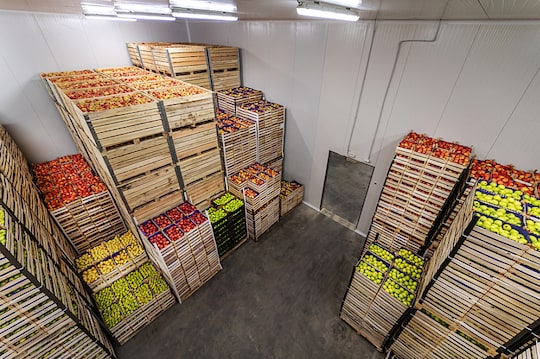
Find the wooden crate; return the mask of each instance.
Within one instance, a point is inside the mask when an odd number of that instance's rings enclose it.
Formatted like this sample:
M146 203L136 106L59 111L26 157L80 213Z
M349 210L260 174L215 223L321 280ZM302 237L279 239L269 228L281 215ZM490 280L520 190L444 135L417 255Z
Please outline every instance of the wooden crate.
M124 344L132 338L141 330L149 324L164 312L175 304L175 300L174 297L169 290L166 291L158 295L124 319L110 330L113 335L122 346Z
M142 93L135 92L130 95L139 97L141 101L148 101L145 103L131 106L108 110L92 112L83 112L78 108L74 109L80 122L86 122L95 139L98 148L105 148L125 143L129 141L140 139L144 137L159 134L163 132L163 125L161 115L158 108L157 102ZM85 101L74 101L75 106L82 106ZM111 96L103 99L112 99L116 96Z
M168 203L168 196L178 194L181 198L181 188L178 180L177 173L174 166L164 166L166 167L151 171L147 174L139 175L141 176L125 181L119 188L119 189L128 207L137 218L145 217L143 214L146 206L154 206L161 207L160 203L163 202L164 209L170 207L170 203ZM155 212L151 209L150 213Z
M537 340L536 341L532 343L526 348L518 354L514 356L512 356L512 358L517 359L539 359L540 357L540 345Z
M216 173L222 173L221 161L219 149L217 147L201 153L180 160L178 164L180 168L182 178L186 187L199 180L204 179Z
M224 178L223 173L220 171L204 178L191 183L187 185L185 189L187 196L191 202L195 204L199 209L203 210L209 208L211 204L210 200L218 194L224 192Z
M196 155L215 148L218 146L216 135L215 123L212 120L211 122L203 123L193 126L180 128L170 133L170 135L173 141L177 159L179 160Z
M220 109L226 113L234 116L237 115L237 109L242 105L247 103L251 103L262 99L263 95L262 91L246 87L237 87L233 88L216 91L218 107Z
M173 130L184 127L192 126L213 120L214 116L214 105L212 92L201 87L196 87L186 84L182 87L172 88L180 90L187 87L196 88L199 93L191 95L186 95L179 97L161 100L160 105L164 112L166 126L168 130ZM170 89L158 90L150 91L151 95L159 98L164 92L170 91Z
M217 91L241 86L240 61L239 48L220 46L209 46L207 50L210 65L212 85L212 90Z
M216 204L216 199L222 198L222 195L212 199L212 207L206 212L209 214L211 210L222 210L226 213L225 217L211 223L218 250L218 253L221 259L225 258L247 241L245 206L244 202L239 208L232 212L228 211L226 204L233 200L242 201L242 200L229 193L231 196L227 202ZM211 222L213 220L210 215Z
M163 133L158 134L131 140L128 142L103 149L102 154L106 160L115 179L120 184L129 179L135 177L166 165L172 165L173 161L169 147L168 137Z
M263 163L264 166L270 168L279 172L282 174L283 174L283 157L281 157L266 163Z
M298 205L302 203L304 195L304 186L299 184L299 186L291 191L287 191L287 184L282 181L280 197L280 215L283 216L291 210Z
M154 244L150 242L154 236L146 237L141 231L143 242L151 258L157 263L176 296L179 301L185 300L190 296L199 288L221 270L221 266L215 240L210 221L207 219L187 232L180 238L174 241L170 241L165 247L159 248Z
M139 51L137 43L126 43L129 56L131 61L134 66L142 67L143 63Z
M248 233L248 237L256 241L268 230L271 226L279 221L279 199L280 198L276 197L268 202L255 213L247 213L246 218L246 222Z
M540 268L539 263L540 256L537 251L530 247L489 231L476 225L476 218L472 211L472 203L474 199L474 188L435 252L428 268L428 279L423 284L423 297L419 305L457 328L492 351L504 345L532 323L540 316L540 311L537 307L528 305L532 301L537 300L537 294L540 289L534 278Z
M224 168L227 176L231 175L257 161L257 148L256 127L255 123L253 123L244 128L229 130L226 127L219 131L219 138L223 155Z
M56 210L50 212L51 214L79 251L81 252L100 242L112 236L125 232L126 228L110 195L109 191L105 191L85 198L81 198L76 201Z
M204 47L185 44L173 44L166 46L153 46L152 50L157 71L182 80L191 84L203 87L207 89L211 89L209 67L207 63L206 52Z

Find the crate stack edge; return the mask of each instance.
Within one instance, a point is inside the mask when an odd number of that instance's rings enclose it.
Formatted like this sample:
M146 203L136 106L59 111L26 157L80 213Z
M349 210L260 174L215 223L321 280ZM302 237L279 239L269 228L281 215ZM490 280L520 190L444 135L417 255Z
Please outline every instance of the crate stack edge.
M536 274L540 267L540 253L534 247L483 228L486 224L483 215L476 214L473 210L476 191L474 187L457 218L434 253L429 265L428 274L422 286L423 294L416 306L418 310L405 327L403 332L397 335L390 348L404 359L413 357L404 348L415 348L414 339L422 336L418 328L422 326L432 333L438 333L435 341L425 347L426 355L457 355L461 357L493 356L499 354L508 355L504 349L515 337L535 324L540 316L540 309L529 304L538 299L538 282ZM465 302L461 298L468 298Z
M40 199L37 188L33 185L31 172L20 151L5 129L1 126L0 139L2 148L0 174L2 178L1 186L2 196L0 232L0 293L8 300L0 315L5 325L2 329L2 354L8 356L41 357L60 350L74 356L87 354L103 358L115 356L113 347L92 311L95 307L87 289L73 269L73 259L76 252L54 221Z

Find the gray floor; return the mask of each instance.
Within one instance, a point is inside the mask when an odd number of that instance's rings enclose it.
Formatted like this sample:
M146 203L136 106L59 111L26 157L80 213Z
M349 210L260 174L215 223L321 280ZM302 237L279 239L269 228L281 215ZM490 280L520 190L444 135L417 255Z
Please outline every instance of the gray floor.
M359 254L363 238L359 236L306 206L301 205L287 215L257 242L249 241L223 262L223 270L182 304L177 304L162 315L117 351L119 358L288 358L384 358L372 345L354 332L349 326L339 319L339 309L346 290L353 266Z

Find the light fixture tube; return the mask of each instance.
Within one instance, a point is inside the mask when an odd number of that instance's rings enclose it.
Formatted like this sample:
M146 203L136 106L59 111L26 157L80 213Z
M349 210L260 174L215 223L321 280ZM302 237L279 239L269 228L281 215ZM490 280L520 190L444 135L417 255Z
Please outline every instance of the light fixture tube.
M349 21L353 22L359 20L359 15L350 10L343 8L338 7L324 4L320 4L319 2L304 1L298 5L297 10L297 14L303 16L322 18L329 19L338 20Z
M114 10L118 13L133 13L156 14L171 14L171 10L168 5L163 5L155 4L157 5L146 4L130 3L126 3L115 1L114 4Z
M145 20L149 20L168 21L173 21L177 20L174 17L165 15L150 14L132 13L118 13L117 17L122 18L127 18Z
M117 17L116 15L112 16L108 15L86 15L85 13L85 18L91 20L98 20L117 21L136 21L136 19L135 18Z
M177 18L193 19L208 20L231 21L237 21L238 19L237 15L233 13L220 12L214 11L207 11L187 9L173 8L172 15Z
M186 8L190 9L214 11L224 12L228 12L233 13L237 11L237 8L234 2L230 0L226 2L222 1L194 0L170 0L170 4L173 9L177 7L180 8Z

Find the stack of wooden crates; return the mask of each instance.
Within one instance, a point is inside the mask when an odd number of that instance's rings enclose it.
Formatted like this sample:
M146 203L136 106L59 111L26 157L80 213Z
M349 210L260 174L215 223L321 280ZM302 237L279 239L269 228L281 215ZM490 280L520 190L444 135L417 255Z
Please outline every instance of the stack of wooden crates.
M239 48L205 44L181 43L127 43L128 51L133 65L155 72L169 76L215 91L239 86L241 84L240 57Z
M0 188L1 192L0 215L0 292L6 299L5 304L0 311L2 326L0 333L2 340L0 356L33 358L53 356L60 352L71 357L83 357L108 358L114 356L114 350L96 315L96 308L87 288L77 275L73 269L76 250L64 235L50 215L40 198L37 188L33 185L31 172L22 154L3 127L0 127Z

